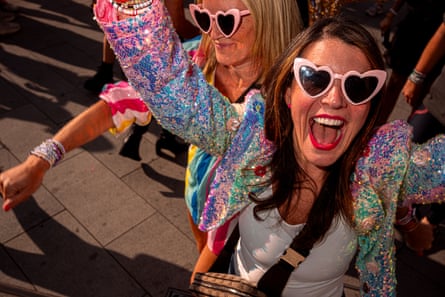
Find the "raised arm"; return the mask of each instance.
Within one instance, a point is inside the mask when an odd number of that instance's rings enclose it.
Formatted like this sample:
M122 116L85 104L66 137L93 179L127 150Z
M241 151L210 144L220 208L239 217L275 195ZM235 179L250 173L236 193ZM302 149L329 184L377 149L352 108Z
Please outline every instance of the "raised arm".
M153 0L151 5L139 15L123 19L121 15L117 16L116 9L106 0L98 0L95 9L96 19L104 31L129 81L148 105L154 116L160 123L165 128L189 142L194 144L214 155L220 155L224 153L231 142L235 132L227 128L230 119L235 118L239 119L240 115L214 87L208 84L199 67L192 62L184 50L172 24L168 12L160 0Z
M417 106L418 101L424 98L419 98L422 88L424 79L426 79L431 71L444 56L445 54L445 13L444 15L444 20L426 46L415 67L412 73L407 80L402 90L402 93L405 97L407 103L413 106Z
M445 176L444 172L445 156L445 135L438 136L424 145L416 145L411 140L412 135L410 126L405 121L398 121L382 126L370 141L364 155L357 163L356 170L352 177L351 191L354 197L355 221L360 248L357 257L357 267L362 283L362 287L368 289L363 296L374 296L384 292L384 296L395 296L394 285L395 276L391 263L395 260L393 239L394 235L394 224L398 207L408 207L412 204L445 201Z
M107 130L113 127L113 125L110 107L103 101L101 100L76 117L62 128L53 138L46 141L39 146L35 148L25 161L18 165L0 174L0 192L3 198L3 209L7 211L24 201L38 189L46 172L59 161L63 158L63 154L72 150L96 138Z

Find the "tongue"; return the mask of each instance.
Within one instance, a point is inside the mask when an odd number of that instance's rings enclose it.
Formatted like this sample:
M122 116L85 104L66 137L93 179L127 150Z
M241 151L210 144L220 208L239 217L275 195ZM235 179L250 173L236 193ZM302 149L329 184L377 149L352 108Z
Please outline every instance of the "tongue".
M315 123L313 124L312 131L313 135L318 143L323 144L330 144L334 143L337 138L337 135L338 129L327 126L322 125Z

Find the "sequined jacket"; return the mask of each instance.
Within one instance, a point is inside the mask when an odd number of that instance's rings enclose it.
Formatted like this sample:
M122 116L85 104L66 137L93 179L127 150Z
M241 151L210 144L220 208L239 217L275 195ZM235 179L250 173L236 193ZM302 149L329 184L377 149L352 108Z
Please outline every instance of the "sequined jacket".
M116 54L125 73L130 82L150 108L154 116L165 128L214 155L222 156L221 164L217 170L201 220L200 227L207 230L218 227L248 204L247 192L261 193L267 185L270 175L267 165L274 151L273 145L263 136L265 102L258 92L248 94L244 105L231 105L215 88L208 84L199 67L190 60L173 28L167 12L159 0L153 0L151 9L137 17L117 21L114 12L110 11L107 0L99 0L95 10L96 17ZM361 296L395 296L396 275L395 270L393 223L397 206L415 203L428 203L445 200L445 136L437 137L424 145L415 145L410 141L411 131L407 123L398 121L384 126L375 133L351 177L351 188L354 199L356 232L358 237L358 251L356 266L360 276Z

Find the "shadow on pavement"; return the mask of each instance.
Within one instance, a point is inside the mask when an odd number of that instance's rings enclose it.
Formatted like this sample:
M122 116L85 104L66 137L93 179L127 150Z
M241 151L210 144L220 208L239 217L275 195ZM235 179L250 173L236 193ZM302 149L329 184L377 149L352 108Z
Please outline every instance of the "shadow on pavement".
M140 254L133 258L129 258L119 253L100 246L82 229L69 230L59 222L64 220L63 215L59 214L52 219L39 207L32 197L31 199L13 210L18 220L25 230L28 237L38 248L34 250L19 250L2 244L1 249L13 259L17 259L16 263L0 260L2 264L2 273L14 279L31 283L37 291L8 284L8 287L3 287L3 292L9 290L15 292L16 296L42 296L46 291L72 297L103 296L152 296L164 296L167 291L168 287L186 288L190 277L190 271L145 254ZM132 279L124 272L124 267L132 271L138 269L136 274L145 279ZM30 216L40 216L40 221L37 226L29 226ZM143 284L153 284L153 288L143 288ZM80 236L88 238L88 241L83 240ZM2 287L0 282L0 292L2 292ZM156 292L154 288L161 288ZM36 295L28 295L34 292Z

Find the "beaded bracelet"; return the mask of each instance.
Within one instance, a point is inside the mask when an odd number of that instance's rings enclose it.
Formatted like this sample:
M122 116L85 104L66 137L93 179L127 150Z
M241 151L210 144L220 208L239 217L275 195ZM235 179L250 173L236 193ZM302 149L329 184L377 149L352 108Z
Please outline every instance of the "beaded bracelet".
M415 68L409 76L409 80L413 82L415 84L422 84L424 81L426 77L426 75L422 73L417 71L416 72Z
M115 9L124 14L132 16L135 16L147 10L151 6L152 2L151 0L134 0L123 2L124 1L113 0L109 0L109 1Z
M110 0L110 4L111 2L112 4L127 8L131 8L135 7L135 8L141 5L144 6L148 3L146 2L150 2L152 1L144 0L127 0L129 1L121 0Z
M31 150L30 154L41 158L47 161L50 165L52 167L56 166L59 161L63 159L65 152L65 150L62 144L56 140L52 139L47 139L38 146Z

